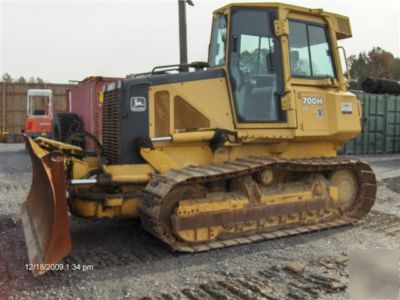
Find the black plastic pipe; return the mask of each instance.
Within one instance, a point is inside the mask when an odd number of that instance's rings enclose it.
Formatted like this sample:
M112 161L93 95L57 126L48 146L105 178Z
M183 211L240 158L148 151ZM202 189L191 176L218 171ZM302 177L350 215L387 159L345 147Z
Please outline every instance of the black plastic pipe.
M367 77L362 84L362 90L367 93L384 94L400 95L400 82L393 80L386 79L382 78Z

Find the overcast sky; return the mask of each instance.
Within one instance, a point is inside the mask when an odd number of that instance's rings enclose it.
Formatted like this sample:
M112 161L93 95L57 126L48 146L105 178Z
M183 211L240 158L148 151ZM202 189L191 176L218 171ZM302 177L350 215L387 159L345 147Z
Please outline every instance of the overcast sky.
M128 74L148 71L155 65L175 64L179 62L178 31L178 12L176 0L83 1L38 1L0 0L0 73L8 72L13 76L38 76L50 82L64 83L70 80L80 80L91 75L124 77ZM375 45L391 52L396 56L400 57L400 7L399 0L364 1L336 0L282 0L282 2L326 10L349 16L351 21L353 38L341 41L341 45L345 46L348 55L370 50ZM229 0L193 0L196 6L187 8L188 26L188 51L189 61L206 61L211 24L212 11L230 2ZM245 0L236 2L258 2Z

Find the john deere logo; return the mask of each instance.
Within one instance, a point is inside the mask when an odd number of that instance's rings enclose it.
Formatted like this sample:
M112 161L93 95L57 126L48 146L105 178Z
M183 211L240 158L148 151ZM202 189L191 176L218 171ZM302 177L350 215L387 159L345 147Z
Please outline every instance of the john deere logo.
M146 111L146 98L144 97L131 97L130 100L130 108L132 112L141 112Z

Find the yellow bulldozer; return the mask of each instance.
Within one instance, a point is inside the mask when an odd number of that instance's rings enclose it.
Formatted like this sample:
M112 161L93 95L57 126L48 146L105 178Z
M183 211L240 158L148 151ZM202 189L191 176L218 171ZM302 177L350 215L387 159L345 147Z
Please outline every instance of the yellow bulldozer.
M71 249L69 214L86 218L140 218L142 227L177 252L198 252L336 227L356 222L370 211L376 197L376 178L370 166L358 160L337 157L337 151L347 140L356 136L360 131L361 104L348 90L337 41L352 36L348 17L323 11L278 3L239 3L227 5L214 11L208 62L186 63L185 45L181 49L181 64L155 67L151 72L115 82L106 86L103 93L102 143L96 142L95 156L78 146L40 137L35 140L25 137L33 165L33 183L28 197L22 208L22 218L29 257L35 276L45 273L48 265L59 262Z

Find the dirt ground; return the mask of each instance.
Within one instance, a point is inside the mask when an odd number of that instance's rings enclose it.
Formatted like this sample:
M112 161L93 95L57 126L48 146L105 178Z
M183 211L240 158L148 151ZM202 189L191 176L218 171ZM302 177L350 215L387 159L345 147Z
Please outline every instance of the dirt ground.
M339 299L348 297L348 266L349 254L353 249L398 248L400 239L400 155L359 157L373 166L379 181L378 198L372 212L357 225L273 240L196 254L178 254L172 252L152 236L141 229L137 220L99 222L71 217L73 249L64 261L64 265L79 266L81 269L50 272L35 279L26 268L28 260L18 209L28 193L31 179L30 162L23 145L0 144L0 299Z

